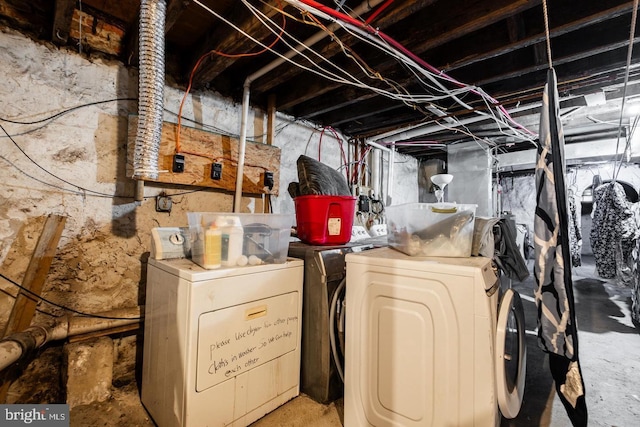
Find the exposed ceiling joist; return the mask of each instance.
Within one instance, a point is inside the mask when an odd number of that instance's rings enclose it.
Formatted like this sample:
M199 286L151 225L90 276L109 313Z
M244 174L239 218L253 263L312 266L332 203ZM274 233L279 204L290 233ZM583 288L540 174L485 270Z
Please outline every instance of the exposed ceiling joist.
M76 0L55 0L55 10L53 23L52 38L53 42L62 45L66 44L68 40L73 14L76 4Z
M395 133L394 138L423 139L431 144L398 145L397 150L421 158L434 152L433 148L481 137L508 150L519 150L502 131L500 126L517 126L507 121L499 124L485 114L503 107L523 126L536 132L538 108L548 66L542 0L404 0L368 2L364 0L315 0L335 12L349 14L360 7L360 21L370 20L375 35L385 34L413 56L434 68L421 69L340 29L334 22L311 12L301 12L285 0L168 0L165 28L167 81L184 89L198 58L213 50L238 56L210 55L195 73L194 90L210 89L239 102L244 80L279 57L273 52L245 57L264 48L223 21L221 17L267 45L276 40L273 30L283 34L273 47L280 55L323 29L317 25L308 25L312 16L325 27L334 29L312 46L321 57L295 55L295 60L316 71L312 73L286 60L252 82L250 100L255 107L266 108L268 99L275 99L275 108L283 113L335 128L347 137L380 139L379 135ZM634 48L630 70L626 70L633 0L582 0L578 8L574 0L553 0L548 6L553 65L557 73L562 111L572 113L566 125L576 129L575 141L591 138L589 112L599 120L611 120L619 110L625 79L628 73L627 97L638 97L640 85L640 52ZM137 62L138 17L141 0L106 1L102 0L30 0L0 0L0 19L3 25L18 29L40 41L49 41L82 55L116 58L134 67ZM279 25L285 21L284 30L269 29L253 15L248 3ZM320 67L329 68L357 82L357 86L328 79ZM606 105L589 105L584 96L595 93L606 101ZM444 73L467 87L454 98L441 96L460 89L458 83L444 79ZM441 86L425 77L426 70L438 70ZM489 95L473 92L479 87Z

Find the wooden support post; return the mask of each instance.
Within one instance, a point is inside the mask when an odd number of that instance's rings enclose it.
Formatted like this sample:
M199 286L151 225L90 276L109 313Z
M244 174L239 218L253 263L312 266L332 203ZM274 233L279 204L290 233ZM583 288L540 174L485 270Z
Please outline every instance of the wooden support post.
M23 287L36 295L40 295L51 265L61 235L66 221L66 217L51 214L46 220L43 231L38 241L22 282ZM38 301L35 297L21 289L16 299L3 333L3 337L22 331L30 326ZM0 388L0 402L4 404L11 381L5 380Z
M33 253L22 283L22 286L34 294L40 295L51 265L61 235L66 221L66 217L55 215L50 215L46 220L44 228ZM37 303L37 299L27 292L20 290L15 302L3 334L4 337L10 334L24 330L29 326L34 315Z
M267 113L267 130L266 141L267 145L273 145L275 137L276 113L276 99L274 94L270 94L268 98ZM265 202L263 205L263 212L267 213L271 213L271 195L266 193L265 198Z

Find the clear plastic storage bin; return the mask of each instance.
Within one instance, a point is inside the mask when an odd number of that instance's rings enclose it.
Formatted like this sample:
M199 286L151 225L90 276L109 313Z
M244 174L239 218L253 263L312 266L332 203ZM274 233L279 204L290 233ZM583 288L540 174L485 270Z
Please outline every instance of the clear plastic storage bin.
M247 213L189 212L188 217L191 241L192 260L203 268L212 269L222 267L230 267L276 263L284 263L287 258L291 229L294 219L294 214L257 214Z
M389 232L388 237L388 245L410 256L470 257L471 253L476 209L478 205L472 204L438 203L411 203L386 207L386 212Z

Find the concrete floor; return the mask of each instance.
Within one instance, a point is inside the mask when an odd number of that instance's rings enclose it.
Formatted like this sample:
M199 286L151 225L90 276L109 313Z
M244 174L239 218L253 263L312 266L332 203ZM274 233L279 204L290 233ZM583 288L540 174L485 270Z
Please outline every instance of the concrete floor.
M580 358L585 384L590 426L622 427L639 425L640 412L640 330L633 326L630 315L630 288L618 286L614 281L603 281L596 276L593 257L584 256L582 267L574 268L573 275L579 334ZM534 280L532 275L524 282L511 285L521 294L524 304L528 354L525 393L522 409L515 419L502 421L501 427L560 427L571 426L563 406L557 397L548 367L547 355L538 348L536 340L536 310L533 298ZM342 425L343 414L342 399L330 405L321 405L302 395L254 423L251 427L338 427ZM532 260L528 265L532 269Z

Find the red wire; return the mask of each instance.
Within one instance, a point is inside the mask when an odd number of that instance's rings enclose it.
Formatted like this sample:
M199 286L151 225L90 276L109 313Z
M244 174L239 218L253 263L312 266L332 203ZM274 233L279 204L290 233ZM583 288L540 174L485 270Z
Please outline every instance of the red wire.
M255 56L262 54L271 48L281 39L283 34L284 34L286 22L286 18L283 14L283 22L280 33L272 43L260 51L252 53L247 53L229 54L215 50L211 50L200 57L191 71L189 81L183 97L181 101L178 113L176 138L175 149L175 153L180 153L181 151L180 139L181 131L181 124L182 110L187 97L191 89L193 79L197 70L200 66L203 60L210 55L214 54L225 57L231 58L235 58ZM195 153L187 153L190 154L199 155ZM282 5L280 5L280 9L282 9ZM202 155L203 157L207 157L206 155Z
M326 128L323 128L320 134L318 146L318 161L321 161L321 147L322 139L324 132Z
M348 181L348 168L346 155L344 149L343 142L337 132L333 127L329 126L328 128L334 135L338 141L340 148L342 157L343 165L345 168L345 174Z
M395 0L387 0L387 1L376 9L371 16L370 16L365 20L365 24L369 24L382 12Z
M346 14L337 11L321 4L313 0L299 0L300 2L312 7L341 20L363 29L374 35L378 36L428 70L446 79L450 82L460 87L468 87L465 84L448 75L429 64L416 55L390 36L372 27L368 23L364 23ZM482 97L486 96L512 123L521 129L533 135L534 133L525 128L514 120L502 105L495 99L485 94L485 95L474 89L470 89L471 92Z

